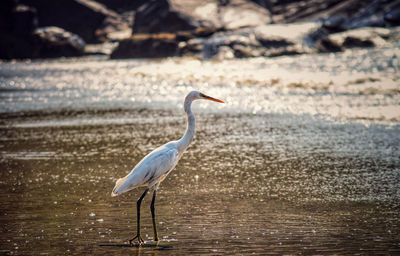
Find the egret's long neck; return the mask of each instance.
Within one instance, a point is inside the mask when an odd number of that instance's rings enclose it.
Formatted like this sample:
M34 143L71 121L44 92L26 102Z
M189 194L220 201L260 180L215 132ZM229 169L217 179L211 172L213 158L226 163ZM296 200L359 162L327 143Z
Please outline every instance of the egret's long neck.
M193 113L192 112L191 107L192 99L186 98L184 104L184 109L187 115L187 127L185 133L182 137L182 138L178 140L178 149L180 154L182 154L186 149L194 138L195 130L195 117Z

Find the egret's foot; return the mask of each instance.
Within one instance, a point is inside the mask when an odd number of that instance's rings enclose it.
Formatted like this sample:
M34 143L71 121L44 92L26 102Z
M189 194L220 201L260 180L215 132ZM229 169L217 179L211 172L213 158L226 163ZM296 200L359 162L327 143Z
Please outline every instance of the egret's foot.
M138 241L138 243L139 245L144 243L144 241L139 234L137 235L133 238L129 240L129 243L132 247L134 244L133 240L134 241L136 238Z

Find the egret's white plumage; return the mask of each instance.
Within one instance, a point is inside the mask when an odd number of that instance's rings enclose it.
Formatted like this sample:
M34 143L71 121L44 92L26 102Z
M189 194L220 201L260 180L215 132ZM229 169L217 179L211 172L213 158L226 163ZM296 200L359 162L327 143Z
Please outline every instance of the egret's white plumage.
M162 181L169 172L174 168L177 163L179 159L179 153L175 142L170 142L158 148L157 148L150 153L139 162L128 175L118 180L115 187L112 192L112 196L116 196L135 188L143 186L151 187L157 183Z
M223 103L223 101L210 97L196 91L192 91L185 97L184 107L187 117L187 126L186 131L182 138L176 141L172 141L152 151L139 162L128 175L117 180L116 184L111 194L113 197L138 187L145 186L147 187L145 191L138 201L137 203L138 213L137 211L138 217L137 221L138 225L138 233L136 237L141 243L143 241L140 236L140 207L141 201L151 187L155 186L151 207L153 220L153 224L156 242L158 239L157 232L155 223L154 204L155 197L158 186L176 165L186 149L193 139L195 132L195 117L191 110L191 104L194 100L203 99ZM133 238L129 241L132 242Z

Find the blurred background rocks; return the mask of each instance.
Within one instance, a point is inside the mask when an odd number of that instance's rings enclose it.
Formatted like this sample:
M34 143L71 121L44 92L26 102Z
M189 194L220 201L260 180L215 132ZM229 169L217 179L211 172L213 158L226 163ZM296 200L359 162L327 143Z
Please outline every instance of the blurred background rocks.
M313 52L335 52L354 47L373 47L382 45L398 37L398 29L400 13L400 1L378 0L306 0L300 1L284 0L138 0L2 0L0 4L0 58L5 59L42 58L68 56L81 56L85 54L105 54L115 58L156 58L174 56L193 56L201 58L235 58L265 56L269 57L292 54L301 54ZM377 27L387 29L377 31Z

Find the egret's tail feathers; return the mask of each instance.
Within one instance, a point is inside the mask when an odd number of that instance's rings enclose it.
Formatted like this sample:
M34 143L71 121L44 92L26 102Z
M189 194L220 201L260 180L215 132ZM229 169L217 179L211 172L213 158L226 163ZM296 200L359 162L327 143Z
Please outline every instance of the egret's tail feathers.
M125 178L121 178L116 181L116 184L112 191L111 196L113 197L117 196L125 191L121 191L121 189L120 189L123 183L126 181L127 177L123 177Z

